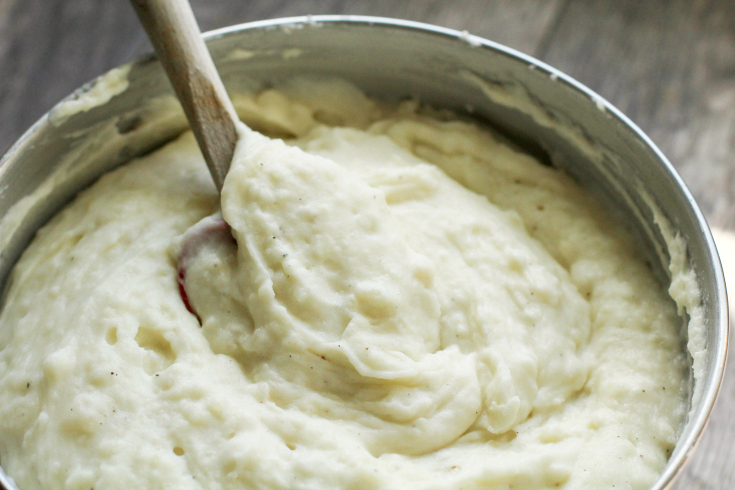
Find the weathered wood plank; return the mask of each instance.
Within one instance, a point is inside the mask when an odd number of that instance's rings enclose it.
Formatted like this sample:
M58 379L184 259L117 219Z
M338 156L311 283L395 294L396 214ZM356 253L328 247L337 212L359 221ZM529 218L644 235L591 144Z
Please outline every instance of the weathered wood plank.
M249 2L211 2L196 0L192 2L202 28L206 30L231 24L272 18L315 14L366 15L397 18L440 25L444 27L467 31L508 45L525 52L531 52L554 17L562 0L530 0L522 1L506 0L490 2L486 0L466 0L449 2L445 0L411 0L407 1L383 0L364 1L346 0L302 0L298 2L275 2L262 0Z
M101 2L94 0L82 0L70 2L52 0L36 1L15 0L8 5L7 21L0 25L0 115L0 151L4 151L14 141L45 112L80 85L132 57L136 46L145 35L137 23L131 7L125 1Z
M663 151L679 171L712 224L735 229L735 3L720 0L651 2L626 0L615 2L569 2L551 37L533 54L581 81L618 107L646 132Z

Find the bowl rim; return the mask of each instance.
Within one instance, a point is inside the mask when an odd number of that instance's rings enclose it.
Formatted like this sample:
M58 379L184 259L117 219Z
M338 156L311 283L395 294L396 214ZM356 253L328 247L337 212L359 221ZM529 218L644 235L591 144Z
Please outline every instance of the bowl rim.
M306 15L247 22L208 31L202 34L206 42L236 35L244 31L261 29L336 26L373 26L418 32L466 42L469 49L486 49L545 72L552 78L587 97L592 104L596 104L629 130L655 155L656 159L673 179L684 196L696 219L700 235L704 238L710 266L714 267L714 304L719 304L716 331L719 341L715 346L707 345L708 350L714 347L714 369L709 383L704 388L700 402L700 409L695 412L693 419L688 419L685 423L690 429L686 438L677 440L677 448L650 490L669 488L680 473L701 439L710 417L723 382L729 346L729 314L724 274L718 252L712 234L704 216L687 186L673 166L658 147L632 120L601 96L574 78L531 56L504 45L469 33L421 22L376 16L350 15ZM26 144L32 144L33 137L49 123L49 115L58 105L75 97L92 87L97 79L104 77L109 70L68 95L42 116L10 146L0 160L0 176L4 174L6 162ZM5 473L0 466L0 489L14 489ZM151 53L119 66L151 59Z

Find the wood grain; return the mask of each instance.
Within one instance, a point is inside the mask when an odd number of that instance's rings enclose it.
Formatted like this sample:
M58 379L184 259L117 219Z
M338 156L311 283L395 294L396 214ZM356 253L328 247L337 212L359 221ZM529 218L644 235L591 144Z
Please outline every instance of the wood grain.
M202 30L269 18L310 14L347 14L386 16L425 22L471 32L533 55L582 81L628 115L649 134L679 170L711 223L735 231L735 5L732 0L549 0L453 0L299 0L191 0ZM76 0L0 0L0 151L6 148L51 106L82 83L151 49L130 7L125 1ZM735 363L729 362L724 385L708 429L698 449L674 489L735 489ZM721 250L727 257L735 256L735 249L722 243Z
M679 171L712 224L735 230L735 3L728 1L700 1L678 0L663 2L641 2L634 0L622 0L613 2L569 2L558 24L549 37L533 54L581 81L610 101L644 130L664 152Z
M234 154L238 138L236 126L237 115L202 37L194 15L188 2L177 0L130 0L150 39L189 121L217 189L221 191Z

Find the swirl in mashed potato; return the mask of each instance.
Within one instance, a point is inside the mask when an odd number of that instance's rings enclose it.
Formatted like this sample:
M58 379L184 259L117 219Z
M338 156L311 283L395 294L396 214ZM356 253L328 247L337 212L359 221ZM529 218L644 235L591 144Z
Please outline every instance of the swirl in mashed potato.
M571 178L515 149L483 128L421 109L415 102L384 108L345 83L301 81L234 101L247 124L287 141L274 141L245 128L220 201L190 133L161 148L102 177L41 229L15 268L0 321L0 463L23 489L155 488L442 489L648 488L664 468L686 413L688 363L679 333L681 324L674 302L654 279L624 231ZM207 239L189 255L182 252L220 209L235 239ZM180 270L192 311L183 302L176 279Z

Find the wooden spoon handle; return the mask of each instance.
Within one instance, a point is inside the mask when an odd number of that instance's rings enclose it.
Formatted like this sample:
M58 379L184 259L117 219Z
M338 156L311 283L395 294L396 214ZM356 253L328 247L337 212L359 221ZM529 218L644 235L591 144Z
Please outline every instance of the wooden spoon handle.
M130 0L150 39L183 108L218 190L221 191L224 180L230 165L238 138L235 122L237 118L235 111L204 42L189 3L185 0Z

